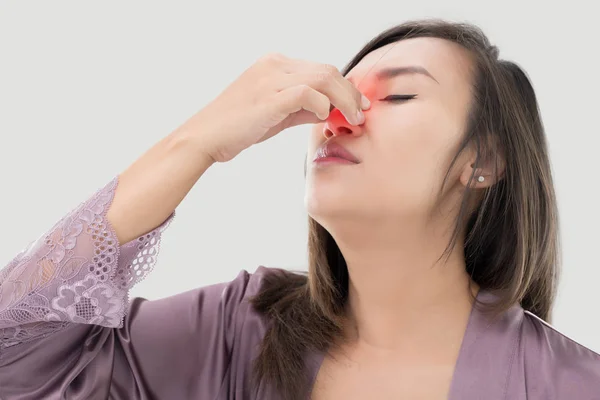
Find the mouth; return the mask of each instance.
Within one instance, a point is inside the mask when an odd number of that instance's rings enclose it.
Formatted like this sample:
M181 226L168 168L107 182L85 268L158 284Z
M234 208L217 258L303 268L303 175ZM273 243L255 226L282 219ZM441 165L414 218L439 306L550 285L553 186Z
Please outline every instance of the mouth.
M355 164L359 164L360 160L349 151L337 142L332 142L330 141L325 143L317 149L315 156L313 160L314 163L327 163L331 162L338 163Z

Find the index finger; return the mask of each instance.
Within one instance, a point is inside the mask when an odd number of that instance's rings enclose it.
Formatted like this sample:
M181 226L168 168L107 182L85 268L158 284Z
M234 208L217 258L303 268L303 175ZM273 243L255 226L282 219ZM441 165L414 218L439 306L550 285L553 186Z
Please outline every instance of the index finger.
M313 71L315 89L320 91L330 99L330 111L337 107L345 117L350 124L359 125L364 122L364 116L361 111L370 108L370 102L358 89L355 85L342 75L340 71L332 65L315 63L301 60L297 65L302 69L302 73L306 73L306 71Z

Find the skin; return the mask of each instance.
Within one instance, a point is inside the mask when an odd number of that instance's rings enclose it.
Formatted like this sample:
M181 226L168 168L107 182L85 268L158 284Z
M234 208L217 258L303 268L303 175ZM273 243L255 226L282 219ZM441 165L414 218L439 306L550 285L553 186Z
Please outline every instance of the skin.
M484 182L472 181L471 185L480 190L496 182L486 167L473 171L475 152L470 149L463 154L453 169L438 204L438 195L445 175L465 131L472 98L472 60L468 51L451 42L433 38L415 38L387 45L366 56L347 76L371 101L372 105L365 113L365 123L353 126L334 110L325 122L315 125L309 138L305 204L311 217L327 229L337 242L347 263L350 277L347 342L337 351L328 355L319 372L313 393L313 399L417 398L422 399L442 399L447 397L454 369L472 306L472 296L478 290L465 271L462 235L445 265L435 263L449 242L460 202L471 175L484 176ZM316 164L312 161L317 148L329 139L340 143L360 160L359 164L336 163ZM377 72L388 67L418 66L425 68L435 79L419 73L402 74L388 80L376 80ZM416 99L400 102L383 101L388 95L417 94Z

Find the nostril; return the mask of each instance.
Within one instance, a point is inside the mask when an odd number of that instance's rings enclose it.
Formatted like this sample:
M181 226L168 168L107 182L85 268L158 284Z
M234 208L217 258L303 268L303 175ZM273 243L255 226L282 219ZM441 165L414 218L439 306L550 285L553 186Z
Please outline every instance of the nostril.
M329 138L333 136L348 135L349 135L353 133L352 129L349 128L344 126L339 126L333 129L325 128L324 131L324 137Z

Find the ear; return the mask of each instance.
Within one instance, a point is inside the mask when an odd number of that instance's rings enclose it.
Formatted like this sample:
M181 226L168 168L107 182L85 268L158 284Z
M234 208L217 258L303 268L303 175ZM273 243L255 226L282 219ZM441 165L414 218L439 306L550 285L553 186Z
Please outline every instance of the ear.
M479 160L479 165L476 165L476 159L474 156L466 162L460 175L460 181L464 187L468 187L469 186L474 189L484 189L492 186L504 177L505 169L505 162L501 157L496 155L491 160L485 161Z

